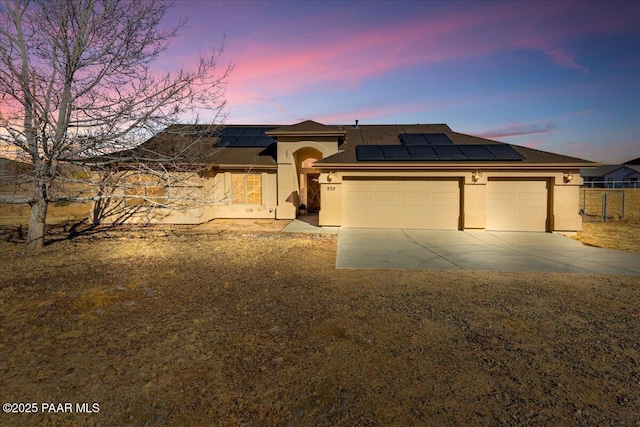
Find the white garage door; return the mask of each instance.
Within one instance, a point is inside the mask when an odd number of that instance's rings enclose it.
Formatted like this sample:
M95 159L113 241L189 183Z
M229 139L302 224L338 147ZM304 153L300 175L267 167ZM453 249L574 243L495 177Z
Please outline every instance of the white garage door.
M547 181L503 181L499 180L493 181L489 180L487 186L487 230L514 231L547 231L548 197Z
M459 181L455 180L344 180L343 185L343 227L372 228L450 229L455 230L459 229L460 202L460 190Z

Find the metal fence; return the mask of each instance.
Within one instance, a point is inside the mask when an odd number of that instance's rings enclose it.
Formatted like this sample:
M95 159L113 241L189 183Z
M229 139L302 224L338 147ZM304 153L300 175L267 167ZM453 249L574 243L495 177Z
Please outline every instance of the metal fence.
M586 178L585 179L583 187L594 188L640 188L639 182L636 180L611 181L591 181Z
M640 219L640 189L616 188L580 188L580 211L584 221L602 221L626 219L631 218Z

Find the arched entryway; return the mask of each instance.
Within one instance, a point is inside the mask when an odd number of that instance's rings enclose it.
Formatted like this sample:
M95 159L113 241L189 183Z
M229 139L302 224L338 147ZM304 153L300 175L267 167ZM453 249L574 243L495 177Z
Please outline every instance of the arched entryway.
M296 171L297 171L300 200L299 209L299 213L315 214L319 213L321 204L320 193L320 186L319 182L320 172L311 166L314 162L323 158L321 151L309 147L298 150L294 155L296 162Z

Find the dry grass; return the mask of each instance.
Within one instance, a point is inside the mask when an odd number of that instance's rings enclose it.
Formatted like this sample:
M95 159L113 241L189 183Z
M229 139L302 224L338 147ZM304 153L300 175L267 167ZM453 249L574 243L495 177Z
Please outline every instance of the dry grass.
M583 223L583 230L574 237L585 244L598 247L634 252L640 252L640 189L624 189L625 219L621 220L622 214L622 189L582 189L580 197L581 206L586 212ZM606 192L608 199L608 221L602 223L602 196Z
M575 238L585 244L598 247L640 253L640 220L613 220L605 222L584 222L582 231L576 234Z
M53 203L49 205L47 219L47 224L59 224L63 222L72 222L84 220L88 217L90 209L90 204L86 203ZM18 205L0 204L0 226L13 226L18 227L21 223L26 229L29 219L30 209L28 205Z
M385 426L434 425L612 425L637 423L640 410L640 306L640 278L629 276L418 271L335 271L336 240L334 236L295 236L259 230L221 233L196 227L109 232L56 243L36 253L23 254L21 245L0 241L0 398L3 402L98 402L101 410L96 414L0 414L0 425L126 425Z

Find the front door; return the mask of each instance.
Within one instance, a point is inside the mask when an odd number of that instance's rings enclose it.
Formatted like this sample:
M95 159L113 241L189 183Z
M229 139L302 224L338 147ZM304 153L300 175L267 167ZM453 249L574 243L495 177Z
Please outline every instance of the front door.
M307 174L307 209L308 213L318 213L320 209L320 193L319 174Z

